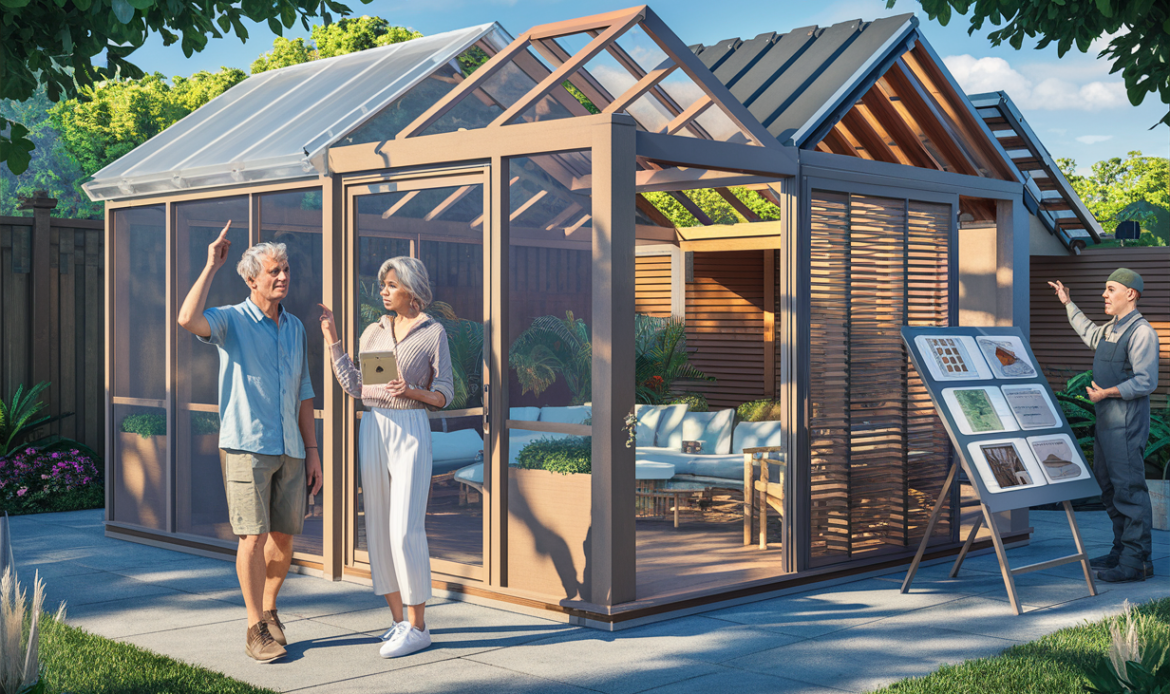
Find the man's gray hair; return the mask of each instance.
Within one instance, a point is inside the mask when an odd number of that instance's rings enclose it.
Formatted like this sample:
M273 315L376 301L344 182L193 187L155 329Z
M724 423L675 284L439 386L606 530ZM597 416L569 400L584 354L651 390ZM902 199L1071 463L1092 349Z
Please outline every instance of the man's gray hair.
M391 269L395 271L399 284L409 292L420 303L419 310L423 310L433 302L433 295L429 283L429 276L424 264L418 259L406 256L399 256L386 260L382 265L378 274L379 287L384 281L386 276Z
M263 269L262 258L269 257L281 263L288 262L287 246L283 243L261 242L250 247L244 252L237 266L237 272L246 282L255 278Z

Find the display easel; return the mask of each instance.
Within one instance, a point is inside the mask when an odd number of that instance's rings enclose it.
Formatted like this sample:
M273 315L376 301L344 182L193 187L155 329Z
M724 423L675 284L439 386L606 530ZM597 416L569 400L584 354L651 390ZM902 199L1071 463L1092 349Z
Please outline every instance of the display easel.
M1020 440L1028 433L1014 418L1010 423L1018 428L988 432L973 432L956 419L966 415L955 411L943 396L944 389L973 391L988 388L1027 386L1042 387L1052 402L1056 402L1054 394L1036 365L1033 377L1005 379L996 379L987 361L979 363L981 370L973 370L970 379L947 374L938 379L938 364L930 364L915 339L921 337L1017 338L1034 366L1037 362L1021 332L1015 328L921 328L903 327L902 332L912 359L928 390L955 448L955 457L929 519L925 533L901 587L902 594L908 592L924 555L936 524L951 493L961 466L971 481L982 513L970 531L950 571L950 578L956 577L981 527L986 525L990 533L1011 606L1018 615L1023 613L1014 579L1016 575L1077 562L1081 563L1090 595L1097 595L1089 563L1070 500L1099 494L1100 490L1092 476L1082 474L1078 479L1013 489L999 488L996 482L983 479L985 474L973 464L973 452L980 444L1004 446L1003 435L1013 435ZM1015 568L1011 567L993 514L1032 506L1058 502L1062 504L1069 522L1076 550L1075 554ZM1057 407L1053 412L1056 425L1036 429L1033 438L1051 440L1063 435L1071 437L1071 427ZM973 362L981 358L978 353L964 353L963 357Z

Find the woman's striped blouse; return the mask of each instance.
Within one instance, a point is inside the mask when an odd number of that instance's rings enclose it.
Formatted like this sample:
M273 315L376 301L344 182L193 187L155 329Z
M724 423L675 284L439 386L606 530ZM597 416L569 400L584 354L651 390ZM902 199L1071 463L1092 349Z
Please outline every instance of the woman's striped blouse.
M365 330L360 338L359 354L367 352L395 352L400 375L411 388L430 390L444 394L447 403L452 402L454 387L448 343L444 327L428 315L424 314L422 321L414 326L400 344L395 339L391 316L384 316ZM388 396L384 384L363 386L360 370L343 350L340 341L330 346L334 372L344 391L353 397L360 398L366 406L393 409L423 409L427 407L424 403L406 398Z

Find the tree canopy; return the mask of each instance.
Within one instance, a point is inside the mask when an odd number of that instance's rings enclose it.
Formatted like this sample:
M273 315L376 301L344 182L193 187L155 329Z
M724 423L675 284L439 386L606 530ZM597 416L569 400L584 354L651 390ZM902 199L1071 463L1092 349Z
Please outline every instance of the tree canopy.
M422 37L422 33L407 28L391 25L387 20L377 17L363 16L359 18L346 18L334 23L314 26L311 31L311 44L300 38L289 40L279 37L275 39L272 51L264 54L251 64L251 73L255 74L288 66L406 41Z
M1138 243L1128 242L1128 245L1170 245L1170 159L1144 156L1140 151L1133 151L1124 159L1117 157L1093 163L1089 176L1077 175L1075 159L1057 159L1062 172L1106 233L1113 233L1120 221L1137 220L1143 231Z
M161 35L165 46L179 43L186 57L204 49L210 39L233 34L245 41L249 36L243 20L268 23L270 30L279 35L300 20L306 30L310 19L320 16L330 25L333 15L346 16L350 8L334 0L208 0L196 3L167 0L0 0L0 100L27 101L41 90L50 102L73 98L104 79L144 77L144 72L127 58L153 34ZM15 174L23 173L30 163L34 144L27 125L6 116L0 116L0 160ZM106 67L93 64L94 58L105 55Z
M1159 92L1162 103L1170 105L1170 4L1163 0L918 0L930 19L946 26L954 14L965 15L970 11L969 35L981 29L986 21L999 28L988 35L994 47L1005 41L1019 50L1025 38L1039 38L1037 49L1056 43L1058 57L1062 57L1075 45L1079 51L1087 53L1093 41L1111 36L1108 46L1099 55L1112 61L1111 73L1121 72L1129 101L1135 106L1140 105L1148 93ZM1170 111L1158 122L1170 125ZM893 7L895 0L887 0L887 7Z

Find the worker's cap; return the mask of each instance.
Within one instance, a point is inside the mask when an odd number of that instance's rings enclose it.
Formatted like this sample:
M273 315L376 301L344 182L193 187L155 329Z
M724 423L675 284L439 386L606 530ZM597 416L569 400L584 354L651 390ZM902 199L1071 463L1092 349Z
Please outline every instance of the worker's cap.
M1107 281L1113 281L1135 290L1140 293L1143 293L1144 284L1141 275L1134 271L1127 268L1117 268L1109 277Z

